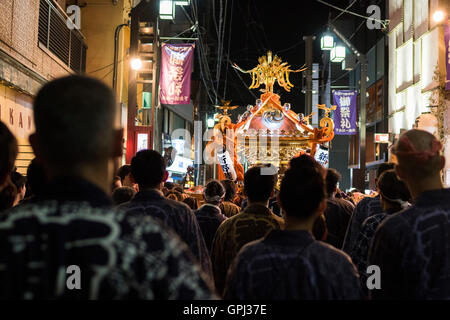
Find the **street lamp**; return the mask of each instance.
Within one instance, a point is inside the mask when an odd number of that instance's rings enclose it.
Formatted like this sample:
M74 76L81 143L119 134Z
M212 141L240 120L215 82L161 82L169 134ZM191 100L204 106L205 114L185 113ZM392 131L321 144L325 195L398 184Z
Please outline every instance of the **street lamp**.
M330 54L330 60L333 62L340 62L344 61L346 53L346 51L345 47L341 46L336 46L332 48Z
M359 124L359 169L360 171L359 178L356 184L358 189L365 190L366 153L366 115L367 71L367 60L365 54L359 52L356 48L344 35L339 32L333 24L329 23L328 28L334 34L342 41L345 47L339 46L333 46L330 53L330 59L334 62L341 62L345 60L346 47L353 53L360 63L360 101ZM327 35L322 38L324 44L332 41L324 39Z
M215 122L214 118L208 118L207 121L207 127L209 128L213 128L215 124Z
M433 16L433 20L438 23L442 22L445 18L445 14L442 10L438 10L434 12Z
M140 58L133 58L131 61L131 68L136 71L140 69L141 69L142 65L142 62Z
M321 39L321 49L324 50L332 50L333 47L334 49L334 40L333 36L327 35L323 35Z
M159 13L160 19L165 20L174 20L175 18L175 9L176 1L170 0L160 0Z

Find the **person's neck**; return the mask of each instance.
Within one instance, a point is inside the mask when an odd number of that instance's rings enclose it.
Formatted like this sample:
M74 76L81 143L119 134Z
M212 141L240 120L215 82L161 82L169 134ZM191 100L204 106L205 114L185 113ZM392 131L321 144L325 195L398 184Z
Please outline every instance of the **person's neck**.
M206 204L217 207L221 204L219 203L213 202L215 203L211 202L205 202L205 204Z
M383 211L387 211L394 208L396 207L392 204L386 201L382 201L382 207Z
M289 216L285 216L285 226L284 230L303 230L308 231L312 233L314 223L315 219L318 216L314 215L314 217L306 220L296 218L296 217Z
M255 202L248 200L248 206L255 205L261 205L267 207L268 207L269 200L263 201L253 201Z
M21 195L19 194L17 194L14 201L13 206L13 207L18 205L22 199Z
M443 189L444 187L440 176L432 176L426 179L407 181L407 184L411 194L412 199L415 200L418 196L424 192L434 190Z
M152 187L142 187L140 184L139 187L139 191L153 191L151 190L160 192L162 191L162 187L163 186L159 185Z
M93 164L86 164L82 166L75 168L64 168L49 170L49 175L51 179L63 176L68 176L80 178L89 182L101 189L106 193L108 193L110 188L110 178L112 175L110 174L109 161L104 161L104 162Z

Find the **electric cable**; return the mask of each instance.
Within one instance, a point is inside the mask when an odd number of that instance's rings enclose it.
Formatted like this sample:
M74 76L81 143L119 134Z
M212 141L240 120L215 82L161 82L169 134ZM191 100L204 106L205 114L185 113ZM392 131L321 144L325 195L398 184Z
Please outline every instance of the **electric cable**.
M315 0L318 2L333 8L340 11L344 13L347 13L364 19L369 20L370 20L381 23L384 26L382 27L386 27L387 23L387 21L385 20L381 20L366 16L344 9L338 7L326 2L327 1L319 0Z
M231 0L231 6L230 23L228 39L228 44L227 57L229 57L231 45L231 34L232 34L231 30L232 28L233 14L234 0ZM223 98L224 100L226 96L227 82L229 70L229 65L227 62L226 67L225 78L224 89Z
M334 22L341 16L345 13L349 11L346 11L355 4L357 0L353 0L353 1L349 6L348 5L346 9L343 10L345 11L341 11L338 16L337 16L330 22L332 23Z

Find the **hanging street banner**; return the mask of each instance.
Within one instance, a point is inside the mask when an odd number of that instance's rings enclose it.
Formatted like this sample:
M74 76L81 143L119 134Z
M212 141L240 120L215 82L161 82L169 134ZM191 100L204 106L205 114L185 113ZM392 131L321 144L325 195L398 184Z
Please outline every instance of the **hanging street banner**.
M337 108L334 112L334 117L335 128L334 130L336 135L355 135L357 132L356 113L357 92L350 90L333 90L333 101Z
M450 91L450 22L447 22L444 26L444 32L445 48L446 72L446 85L445 89Z
M193 58L194 44L168 44L163 43L161 50L160 92L160 100L161 104L190 104L191 77Z

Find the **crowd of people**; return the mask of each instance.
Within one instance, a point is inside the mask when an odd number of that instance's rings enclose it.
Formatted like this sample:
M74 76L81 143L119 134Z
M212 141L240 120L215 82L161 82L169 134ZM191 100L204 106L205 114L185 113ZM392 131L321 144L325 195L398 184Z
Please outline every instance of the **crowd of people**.
M441 143L430 133L415 129L404 132L392 149L398 163L384 163L377 169L376 194L364 196L358 191L343 193L338 187L341 176L334 168L326 169L307 154L292 158L280 182L277 174L268 174L263 165L253 166L246 171L242 185L230 180L211 180L203 187L201 197L168 180L165 159L155 150L142 150L136 153L130 163L121 167L114 173L110 164L122 154L122 131L114 126L115 102L113 92L101 82L84 76L69 76L49 82L38 93L34 102L35 132L29 138L36 157L31 161L25 177L13 167L18 151L17 141L4 123L0 123L0 299L53 299L68 298L91 299L231 299L250 300L319 299L323 300L410 299L450 299L450 190L443 187L441 173L445 164ZM81 287L74 291L66 285L67 267L74 265L82 270ZM369 286L368 266L378 266L381 286Z

